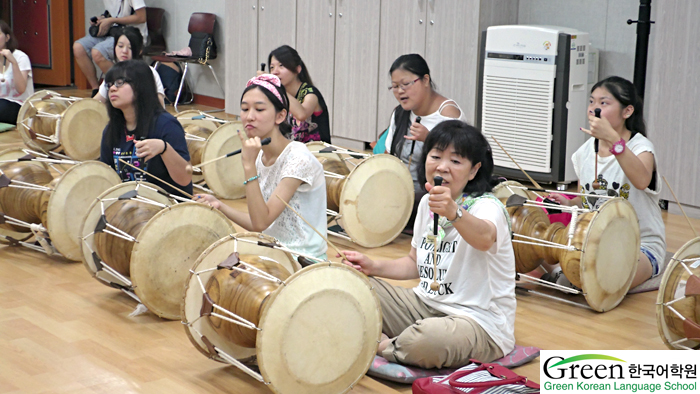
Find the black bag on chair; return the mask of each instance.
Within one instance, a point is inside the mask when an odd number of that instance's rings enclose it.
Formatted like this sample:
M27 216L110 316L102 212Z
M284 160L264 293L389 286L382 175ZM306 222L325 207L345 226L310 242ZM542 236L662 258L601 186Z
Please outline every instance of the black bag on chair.
M195 32L191 34L191 38L189 42L189 46L192 51L192 57L197 58L201 64L206 64L211 59L215 59L217 56L217 50L213 35L200 32Z
M176 98L177 94L183 75L182 71L177 63L169 63L178 69L177 70L166 64L160 63L156 70L159 75L164 88L165 100L164 100L166 104L173 104ZM186 82L185 84L179 101L180 105L192 101L192 94ZM151 66L156 65L154 61Z

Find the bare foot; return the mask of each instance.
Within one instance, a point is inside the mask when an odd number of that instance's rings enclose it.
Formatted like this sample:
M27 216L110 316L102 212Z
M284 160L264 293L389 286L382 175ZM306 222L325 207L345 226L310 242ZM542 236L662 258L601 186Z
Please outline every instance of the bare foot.
M380 342L378 346L377 352L378 353L376 354L381 356L382 353L386 348L391 340L386 334L382 333L380 338Z

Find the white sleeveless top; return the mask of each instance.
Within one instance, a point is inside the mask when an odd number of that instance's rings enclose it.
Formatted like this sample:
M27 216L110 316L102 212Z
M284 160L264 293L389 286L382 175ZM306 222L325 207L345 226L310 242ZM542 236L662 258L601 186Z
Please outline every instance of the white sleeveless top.
M462 110L454 100L448 99L442 103L437 111L428 115L421 117L421 124L430 131L438 124L446 120L455 120L455 118L448 117L441 114L441 112L445 107L450 106L457 108L460 112L459 120L465 121L464 114ZM423 141L415 141L415 145L409 170L413 179L414 187L415 192L422 192L422 185L419 184L417 176L417 170L421 157L423 146ZM395 116L393 112L389 129L385 144L387 153L389 152L392 145L393 138L396 131ZM405 140L400 159L408 166L412 140ZM411 123L415 122L417 116L411 110L410 117Z

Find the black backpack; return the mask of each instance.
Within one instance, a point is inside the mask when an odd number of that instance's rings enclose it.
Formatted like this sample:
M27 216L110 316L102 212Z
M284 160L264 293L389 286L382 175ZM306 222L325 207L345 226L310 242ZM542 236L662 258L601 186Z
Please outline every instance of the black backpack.
M183 72L178 63L174 62L167 65L160 63L156 69L161 79L164 88L165 100L165 104L174 104L180 84L183 76ZM192 93L189 88L188 84L185 82L178 104L182 104L187 103L192 101L193 97ZM168 65L174 65L178 70L172 69L174 68ZM152 65L155 67L155 61Z

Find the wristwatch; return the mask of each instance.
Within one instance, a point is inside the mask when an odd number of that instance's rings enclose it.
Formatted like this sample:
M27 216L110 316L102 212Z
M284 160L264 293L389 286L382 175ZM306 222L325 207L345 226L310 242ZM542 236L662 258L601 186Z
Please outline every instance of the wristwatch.
M453 223L457 221L462 218L463 214L462 208L459 206L458 205L455 218L452 220L447 220L451 223Z
M616 156L624 152L626 145L625 141L622 137L620 140L614 143L613 144L609 150L611 154L615 155Z

